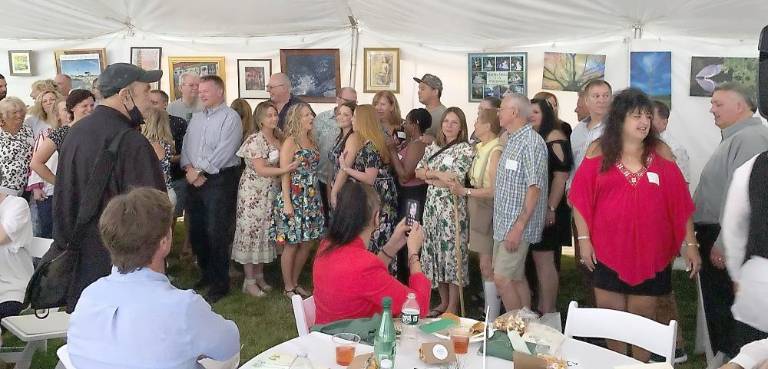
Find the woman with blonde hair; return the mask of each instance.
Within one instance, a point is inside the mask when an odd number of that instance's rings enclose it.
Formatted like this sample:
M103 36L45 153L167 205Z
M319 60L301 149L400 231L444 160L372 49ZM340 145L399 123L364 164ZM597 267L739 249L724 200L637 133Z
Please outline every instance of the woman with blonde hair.
M46 79L42 80L38 80L32 83L31 88L30 96L33 100L37 99L40 94L45 91L58 91L58 86L53 79Z
M172 204L175 206L176 199L175 194L171 186L170 167L170 159L175 153L174 143L170 128L169 114L165 111L157 108L150 108L145 115L145 123L141 128L142 133L150 143L156 154L159 160L161 169L164 175L167 191Z
M381 198L381 208L378 215L379 219L378 226L371 236L371 241L368 245L368 249L374 253L378 253L386 243L393 231L397 220L397 191L395 182L390 169L391 159L384 135L377 121L373 106L369 105L360 105L355 110L353 118L353 128L362 144L356 153L344 152L343 157L354 156L354 161L350 167L345 160L340 161L341 168L352 180L364 183L373 187ZM396 272L396 255L386 255L390 260L390 269L392 273Z
M401 111L397 100L394 94L390 91L378 91L373 98L373 105L378 121L388 138L392 139L398 147L405 141L406 137L402 127L403 121Z
M314 113L307 103L302 102L291 105L286 116L286 137L281 146L280 153L280 168L287 168L294 162L298 162L297 169L281 175L281 194L275 197L270 235L270 239L274 239L278 245L285 245L280 260L284 285L284 294L289 297L298 294L306 298L312 294L298 284L299 277L309 255L313 241L321 238L324 232L324 218L318 184L317 170L319 163L320 153L312 135Z
M243 132L242 136L244 140L252 133L256 131L256 129L254 126L254 119L255 111L252 111L250 104L245 99L239 98L232 101L230 107L237 112L241 119Z
M429 183L422 223L426 234L424 247L422 249L422 265L427 276L438 289L440 297L440 305L432 309L429 316L437 316L445 312L458 313L461 288L468 285L468 255L469 227L466 197L453 195L450 190L455 182L463 182L470 168L474 155L474 150L468 142L468 132L465 115L459 107L451 107L446 110L442 117L441 124L435 142L428 147L416 170L416 177Z
M42 134L47 132L48 130L58 128L60 124L59 123L56 112L56 101L62 98L58 91L54 90L46 90L39 93L35 99L34 105L30 107L28 113L29 116L24 123L33 129L33 133L36 141Z
M236 229L233 244L232 259L243 265L245 276L243 287L243 292L256 297L264 296L272 287L265 281L263 271L264 264L272 262L276 257L275 242L268 237L275 197L279 192L278 178L297 169L299 162L294 160L291 164L283 168L279 166L279 152L282 141L282 135L277 126L279 113L272 101L263 101L257 105L253 113L254 120L246 134L244 142L236 154L245 160L245 168L239 182L236 216Z

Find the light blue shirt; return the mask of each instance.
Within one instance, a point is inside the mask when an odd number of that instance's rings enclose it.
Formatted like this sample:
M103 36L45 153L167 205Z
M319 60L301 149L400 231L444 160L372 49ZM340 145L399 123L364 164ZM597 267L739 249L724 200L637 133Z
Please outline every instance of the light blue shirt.
M84 290L71 317L67 334L70 358L77 369L116 368L126 369L143 368L166 369L198 368L197 359L202 355L221 361L228 360L240 351L239 332L234 322L225 319L212 311L210 305L192 290L180 290L171 285L166 276L146 268L127 274L120 274L114 266L111 274L96 281Z
M223 103L213 108L207 108L193 115L184 138L184 142L180 164L182 168L190 165L209 174L217 174L221 170L226 168L240 165L240 158L235 155L242 142L242 122L237 112Z

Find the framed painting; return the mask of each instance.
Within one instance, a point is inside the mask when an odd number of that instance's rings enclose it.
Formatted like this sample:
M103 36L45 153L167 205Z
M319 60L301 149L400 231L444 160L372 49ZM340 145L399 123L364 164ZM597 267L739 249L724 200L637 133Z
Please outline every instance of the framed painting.
M754 97L756 97L757 91L758 58L732 57L703 57L693 56L691 62L690 85L690 96L711 97L716 87L727 82L736 82L740 84Z
M72 78L72 89L91 89L94 80L98 78L101 72L105 69L107 64L106 57L106 50L103 48L99 49L85 49L55 50L54 53L57 70L57 73L66 74Z
M10 75L15 76L30 76L34 75L33 71L32 62L32 50L8 50L9 67Z
M238 94L239 98L252 99L269 99L269 94L267 91L266 86L272 73L272 59L237 59L238 73Z
M209 75L217 75L226 81L225 68L225 58L221 56L185 56L179 57L175 56L168 58L168 66L170 71L169 76L169 92L170 100L173 101L181 97L180 88L180 76L185 73L193 73L200 76Z
M399 93L400 87L400 49L396 48L364 48L364 92L369 93L375 93L379 91L390 91L394 93Z
M291 82L293 94L299 97L305 102L318 103L334 103L340 87L340 58L339 49L280 49L281 71L287 75Z
M669 107L671 107L672 74L671 69L671 52L630 52L630 87L637 88L643 91L653 99L664 102Z
M505 93L512 92L527 95L527 52L506 52L502 53L468 53L468 60L469 102L478 102L487 97L493 97L502 98Z
M161 67L162 47L130 47L131 55L130 63L140 67L145 70L158 70L162 69ZM151 84L152 89L160 89L160 81Z
M595 79L604 79L606 60L606 55L567 53L545 52L542 85L542 89L579 92L589 81Z

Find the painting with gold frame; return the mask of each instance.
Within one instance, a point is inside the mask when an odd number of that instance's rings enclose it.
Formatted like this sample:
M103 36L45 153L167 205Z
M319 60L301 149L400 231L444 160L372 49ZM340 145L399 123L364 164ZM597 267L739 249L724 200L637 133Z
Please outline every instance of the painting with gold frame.
M80 49L58 50L54 51L57 73L62 74L66 74L72 78L72 89L91 89L94 80L98 78L101 72L105 69L107 64L106 57L106 49L101 48L99 49Z
M181 97L180 87L180 83L179 79L182 74L189 72L194 73L200 76L209 75L217 75L226 81L225 66L225 58L222 56L172 56L168 58L168 66L170 71L169 76L169 94L171 102Z
M390 91L394 93L399 93L400 87L400 48L364 48L364 93L375 93L379 91Z

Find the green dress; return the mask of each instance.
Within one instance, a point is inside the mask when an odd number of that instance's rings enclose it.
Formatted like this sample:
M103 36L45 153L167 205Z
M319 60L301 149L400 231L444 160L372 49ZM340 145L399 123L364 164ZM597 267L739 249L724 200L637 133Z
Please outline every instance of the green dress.
M290 218L283 213L284 203L283 196L279 194L275 196L273 211L273 222L270 228L270 238L276 241L277 245L294 244L320 239L324 232L324 218L320 193L318 189L318 182L317 171L320 154L316 148L302 148L300 145L293 158L301 163L298 168L290 174L290 199L295 213Z
M452 194L449 189L430 185L428 188L423 217L423 227L425 234L424 244L421 251L422 270L435 287L439 283L448 283L464 286L468 286L468 253L469 225L466 198ZM430 160L433 155L441 149L435 143L426 148L423 159L418 163L418 168L427 168L431 171L452 172L462 182L471 166L475 151L469 143L463 142L452 146ZM459 237L458 248L456 242L457 232ZM456 226L457 216L459 225L458 232Z

